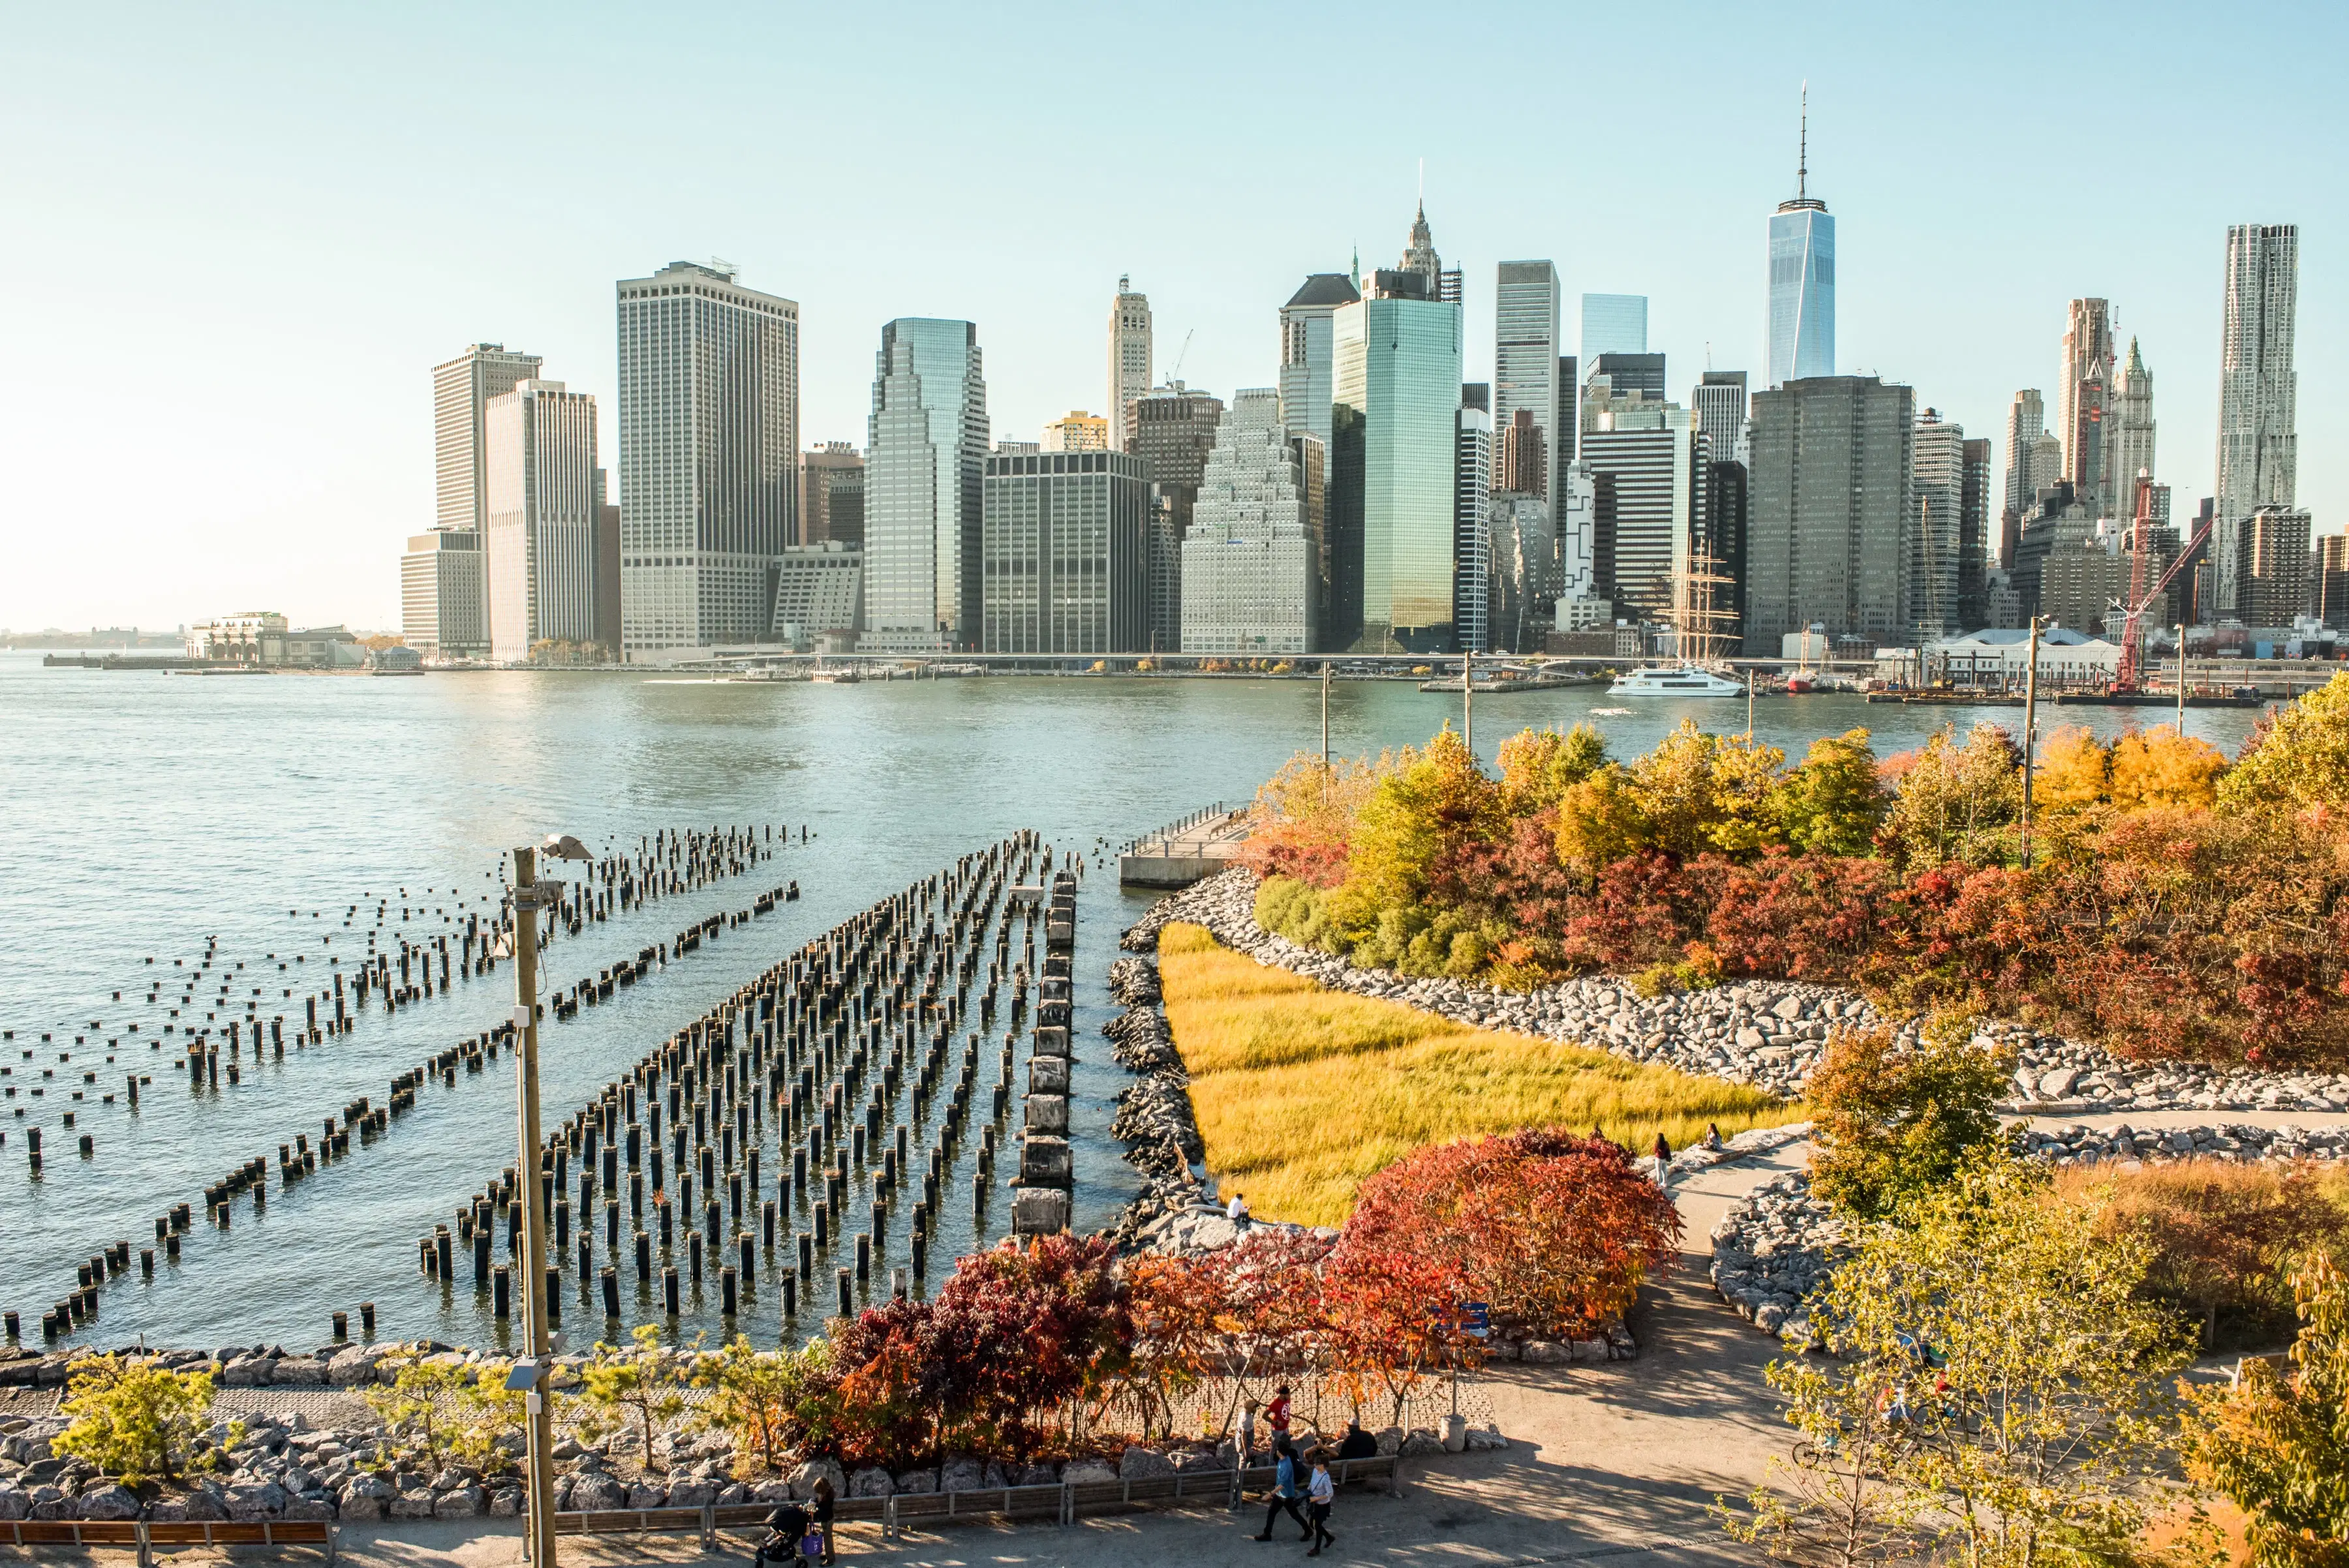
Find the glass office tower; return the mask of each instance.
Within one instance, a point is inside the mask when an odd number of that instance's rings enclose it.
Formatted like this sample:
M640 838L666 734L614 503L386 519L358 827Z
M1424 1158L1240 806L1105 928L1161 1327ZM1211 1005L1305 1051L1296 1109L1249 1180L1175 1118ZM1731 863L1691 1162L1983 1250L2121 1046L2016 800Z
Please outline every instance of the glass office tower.
M1790 380L1834 375L1835 351L1835 224L1823 202L1804 196L1782 203L1769 220L1768 386L1775 388Z
M1342 516L1354 535L1342 556L1333 536L1332 567L1352 575L1352 582L1332 586L1333 605L1360 606L1351 648L1363 652L1434 652L1449 649L1453 633L1456 435L1463 360L1463 311L1458 303L1372 295L1333 313L1333 458L1330 512L1333 529Z
M980 639L982 479L988 433L981 357L974 324L961 320L900 318L885 325L876 363L865 472L865 630L859 646L885 651L948 651L976 649Z

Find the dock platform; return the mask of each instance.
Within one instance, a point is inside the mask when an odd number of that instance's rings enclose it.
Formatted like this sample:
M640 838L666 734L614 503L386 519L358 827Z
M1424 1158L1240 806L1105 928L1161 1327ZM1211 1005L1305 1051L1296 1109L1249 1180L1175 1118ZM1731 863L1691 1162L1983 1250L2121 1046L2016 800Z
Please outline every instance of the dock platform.
M1121 886L1147 888L1178 889L1222 872L1236 862L1240 845L1248 837L1250 815L1247 808L1229 809L1219 803L1127 844L1118 856Z

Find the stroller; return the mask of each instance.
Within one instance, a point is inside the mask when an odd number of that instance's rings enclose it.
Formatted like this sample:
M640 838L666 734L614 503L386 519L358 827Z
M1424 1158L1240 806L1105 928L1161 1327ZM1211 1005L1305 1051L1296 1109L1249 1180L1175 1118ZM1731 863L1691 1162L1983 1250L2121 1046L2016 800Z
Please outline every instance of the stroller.
M751 1568L805 1568L821 1561L823 1543L806 1511L793 1505L778 1511L766 1521L771 1532L755 1552Z

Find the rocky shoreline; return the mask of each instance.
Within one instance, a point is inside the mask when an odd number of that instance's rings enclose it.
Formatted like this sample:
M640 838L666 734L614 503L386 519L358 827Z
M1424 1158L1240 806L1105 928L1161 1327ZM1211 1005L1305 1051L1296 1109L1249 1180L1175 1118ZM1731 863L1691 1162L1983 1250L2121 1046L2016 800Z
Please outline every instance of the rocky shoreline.
M1121 943L1131 951L1154 951L1158 930L1171 919L1200 923L1226 946L1337 990L1403 1002L1475 1026L1512 1030L1602 1049L1624 1058L1723 1078L1794 1098L1823 1055L1827 1036L1837 1027L1874 1027L1884 1021L1866 997L1841 988L1782 981L1745 981L1702 991L1643 997L1619 978L1587 977L1528 992L1506 992L1448 979L1414 980L1298 945L1265 930L1255 919L1256 874L1236 867L1163 899L1124 933ZM2015 1050L2014 1092L2000 1109L2038 1116L2180 1109L2349 1111L2349 1075L2220 1069L2194 1064L2132 1064L2094 1045L1996 1022L1982 1032Z

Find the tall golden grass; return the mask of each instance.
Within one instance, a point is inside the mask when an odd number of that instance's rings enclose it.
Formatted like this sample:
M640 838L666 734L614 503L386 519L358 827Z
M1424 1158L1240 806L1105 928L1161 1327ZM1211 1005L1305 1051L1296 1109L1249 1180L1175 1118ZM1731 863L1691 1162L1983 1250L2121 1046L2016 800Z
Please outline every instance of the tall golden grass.
M1399 1003L1344 994L1222 948L1203 927L1174 922L1160 933L1160 968L1165 1011L1185 1067L1209 1168L1226 1191L1242 1190L1259 1217L1324 1226L1343 1223L1363 1179L1418 1147L1466 1137L1555 1125L1593 1128L1645 1153L1660 1130L1679 1149L1716 1122L1723 1135L1806 1118L1808 1107L1726 1082L1628 1062L1601 1052L1525 1035L1469 1027Z

